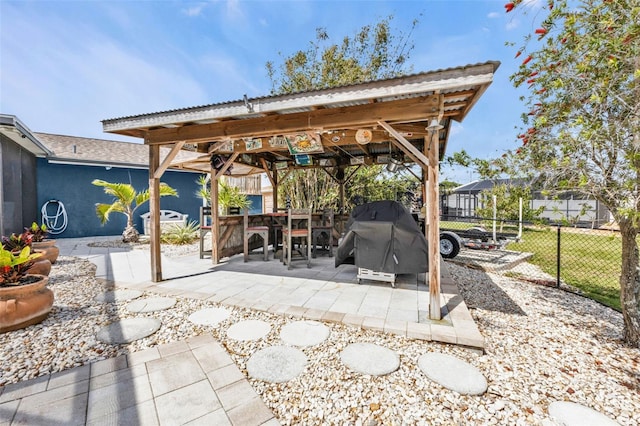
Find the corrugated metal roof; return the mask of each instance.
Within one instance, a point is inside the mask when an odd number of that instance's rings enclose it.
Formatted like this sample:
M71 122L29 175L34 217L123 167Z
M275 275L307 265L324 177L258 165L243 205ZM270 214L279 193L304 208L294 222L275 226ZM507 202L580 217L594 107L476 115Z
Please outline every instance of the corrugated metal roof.
M483 63L469 64L463 66L457 67L444 68L397 77L385 79L354 83L335 87L305 91L301 91L283 95L279 95L259 96L248 99L249 103L253 103L287 97L297 97L304 96L309 97L330 91L342 91L373 83L385 85L395 81L410 79L417 77L422 77L446 72L462 70L475 67L487 65L492 65L494 73L501 64L497 61L488 61ZM202 110L216 109L220 107L227 107L238 104L245 108L245 99L234 100L190 107L174 109L156 112L125 116L116 118L106 119L102 121L103 124L135 118L151 117L161 115L171 115ZM363 102L350 101L341 103L339 102L333 104L337 107L360 104ZM308 110L301 108L288 111L291 112L302 112Z
M185 142L202 154L229 155L239 156L233 161L260 171L265 167L272 168L275 162L287 160L290 166L296 166L293 155L297 153L277 142L282 137L296 138L313 133L320 137L324 153L316 154L316 159L332 157L334 165L343 166L362 160L367 164L380 163L380 156L409 157L409 162L419 162L425 169L427 162L424 140L431 137L430 122L436 118L443 127L438 133L440 159L444 155L452 120L461 121L492 82L500 62L488 62L318 90L251 98L208 105L103 120L103 130L107 132L143 138L145 143L163 146ZM377 134L374 140L356 145L355 133L364 130ZM337 133L343 135L339 142L330 142ZM207 157L197 167L208 164ZM194 164L183 164L190 168Z

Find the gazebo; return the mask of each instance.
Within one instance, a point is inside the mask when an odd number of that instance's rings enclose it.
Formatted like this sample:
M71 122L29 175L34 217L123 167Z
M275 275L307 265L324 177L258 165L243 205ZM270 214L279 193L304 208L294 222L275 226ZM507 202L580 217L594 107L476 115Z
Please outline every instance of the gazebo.
M163 281L160 252L159 185L161 176L170 166L210 173L213 183L226 174L240 176L265 172L273 187L273 207L277 208L278 186L294 168L322 167L340 186L340 205L344 205L344 187L357 168L375 164L386 164L391 168L416 163L422 171L423 197L426 202L425 234L429 243L429 259L439 259L438 164L444 155L453 119L461 122L491 83L499 61L481 63L338 87L281 95L250 98L209 105L103 120L103 128L105 132L142 138L149 147L149 180L151 223L151 275L154 282ZM429 318L440 319L440 261L431 261L429 265L428 278L430 294ZM212 261L217 264L220 259L217 184L211 184L212 240ZM175 158L181 150L195 152L193 160L176 163ZM160 147L171 147L166 158L160 159Z

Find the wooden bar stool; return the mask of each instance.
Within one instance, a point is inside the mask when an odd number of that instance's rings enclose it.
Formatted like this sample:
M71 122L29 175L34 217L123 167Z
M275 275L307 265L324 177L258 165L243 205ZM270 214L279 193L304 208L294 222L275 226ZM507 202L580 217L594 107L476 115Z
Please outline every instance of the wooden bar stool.
M200 206L200 225L199 230L200 238L199 249L199 253L200 259L203 259L205 255L211 255L211 250L206 250L206 252L204 248L205 242L205 237L208 233L212 231L211 220L211 207L207 206Z
M300 243L300 247L306 247L306 255L300 249L301 258L307 260L307 267L311 269L311 224L312 216L311 209L288 209L287 226L282 228L283 236L283 262L287 265L288 269L292 269L292 252L293 244L297 239Z
M244 209L244 230L243 234L244 254L244 262L248 262L250 249L249 248L249 241L253 235L258 235L262 238L263 244L264 261L268 261L268 250L269 230L269 226L249 226L249 220L248 209Z
M334 217L333 209L325 209L322 213L320 223L312 226L312 247L313 258L316 258L318 253L318 245L322 251L326 251L330 257L333 257L333 239Z

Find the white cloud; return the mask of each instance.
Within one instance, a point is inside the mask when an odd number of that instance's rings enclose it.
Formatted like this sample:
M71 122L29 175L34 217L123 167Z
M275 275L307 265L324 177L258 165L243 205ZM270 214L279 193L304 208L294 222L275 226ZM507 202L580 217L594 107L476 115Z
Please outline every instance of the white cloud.
M505 25L506 30L511 31L516 29L519 28L521 23L520 20L514 17L514 18L508 21L507 20L506 27Z
M133 46L123 45L94 28L82 23L72 25L48 15L38 19L34 15L26 16L16 13L11 16L11 26L2 30L8 32L20 31L21 37L2 37L3 65L3 76L1 84L2 102L2 112L16 115L35 131L39 131L100 138L113 138L102 132L100 120L123 116L191 106L206 99L205 91L182 67L180 62L169 56L162 64L158 58L147 57ZM51 46L62 46L52 50Z
M492 12L487 15L488 18L493 19L499 18L499 17L503 15L497 12Z
M449 136L451 137L459 135L463 133L464 133L464 127L462 124L455 122L454 122L451 127L450 129Z
M197 4L199 5L192 6L188 8L182 10L182 14L183 13L188 16L192 17L201 15L204 8L205 8L206 4Z
M226 11L229 18L235 20L244 19L244 12L241 7L240 0L226 0Z

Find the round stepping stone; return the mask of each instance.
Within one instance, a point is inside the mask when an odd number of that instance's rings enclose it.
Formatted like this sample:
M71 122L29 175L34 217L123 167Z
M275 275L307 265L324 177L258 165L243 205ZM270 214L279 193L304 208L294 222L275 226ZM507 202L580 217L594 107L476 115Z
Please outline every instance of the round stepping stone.
M108 303L125 301L135 299L143 295L142 291L136 290L115 290L99 294L94 298L97 302Z
M354 343L347 346L340 354L341 361L349 368L357 372L362 374L379 376L388 374L398 369L400 362L398 354L387 348L371 343Z
M280 334L280 337L283 342L292 346L305 347L316 345L325 341L330 336L330 329L320 322L314 321L300 321L296 322L290 323L282 327Z
M211 326L216 326L223 321L230 317L231 311L225 308L206 308L200 310L193 313L188 317L189 321L198 325Z
M430 379L436 382L446 388L461 394L476 395L480 395L486 392L488 386L485 378L479 370L466 362L450 355L438 353L428 353L418 358L418 365L422 372Z
M169 309L174 306L176 302L176 298L158 297L139 299L130 302L126 307L127 310L134 313L143 313L156 311Z
M156 332L160 328L161 323L158 319L150 318L130 318L117 321L102 328L97 333L96 338L100 341L110 344L116 344L129 343L148 336Z
M568 426L610 426L618 425L618 423L599 412L590 408L576 403L563 401L557 401L550 404L548 410L551 417L560 424Z
M302 373L307 363L307 359L303 352L299 349L287 346L273 346L258 351L251 356L247 362L247 371L249 376L253 378L272 383L282 383L294 379Z
M227 336L232 339L242 341L257 340L267 335L271 329L271 325L266 322L258 320L245 320L232 325L227 331Z

